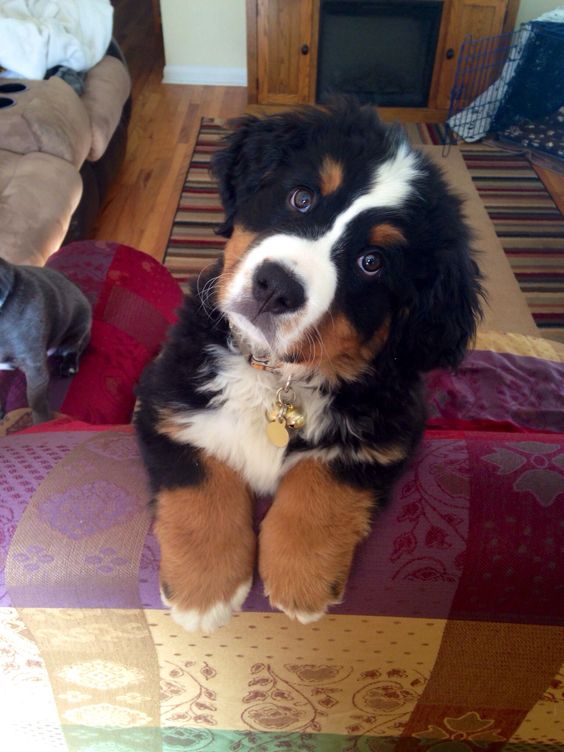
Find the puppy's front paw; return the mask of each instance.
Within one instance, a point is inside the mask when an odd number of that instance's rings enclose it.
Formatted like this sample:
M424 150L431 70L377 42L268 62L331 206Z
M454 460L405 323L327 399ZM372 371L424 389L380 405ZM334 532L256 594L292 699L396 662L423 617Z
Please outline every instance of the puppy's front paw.
M272 605L303 623L314 621L322 616L330 605L341 602L356 545L370 531L370 510L374 501L372 493L348 485L335 478L330 468L315 459L305 459L296 465L284 476L273 503L262 523L259 544L259 570Z
M325 614L330 606L341 602L345 583L349 568L352 552L332 550L331 542L311 539L308 541L304 531L288 531L287 535L281 537L275 526L267 524L268 518L263 525L260 540L259 569L264 585L265 594L269 597L272 607L280 610L303 624L307 624L318 620Z
M195 608L189 609L183 608L170 601L161 590L161 597L164 604L171 609L171 616L176 623L188 632L195 632L200 631L206 634L211 634L218 628L226 625L230 620L233 612L239 612L252 586L252 580L248 580L238 587L230 599L217 601L209 607L200 609Z
M226 529L222 531L218 520L208 519L206 515L197 515L187 506L184 515L166 518L163 507L163 495L160 495L156 528L161 548L161 564L160 571L163 603L171 608L171 615L177 623L189 632L200 631L209 634L228 622L233 612L241 609L251 587L255 558L256 542L254 533L250 525L231 529L226 521Z
M160 575L166 603L171 605L173 619L187 631L201 630L208 633L227 623L233 611L240 609L250 589L255 560L256 540L252 526L251 499L248 490L236 473L219 461L211 457L202 456L198 458L197 470L206 476L199 484L162 490L157 496L155 532L159 540L161 555Z

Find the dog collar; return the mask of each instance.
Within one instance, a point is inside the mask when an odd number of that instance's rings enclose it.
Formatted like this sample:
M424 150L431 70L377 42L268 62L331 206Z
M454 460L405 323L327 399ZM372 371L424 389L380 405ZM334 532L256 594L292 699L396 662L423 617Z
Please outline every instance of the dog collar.
M241 353L246 358L249 365L257 370L264 371L275 374L279 373L283 363L279 361L273 361L271 354L264 352L257 354L253 352L248 343L239 330L230 324L231 339L234 345Z
M256 356L252 353L247 356L247 360L250 366L258 370L266 371L272 373L276 374L280 372L281 364L280 362L276 363L271 363L270 357L260 358Z

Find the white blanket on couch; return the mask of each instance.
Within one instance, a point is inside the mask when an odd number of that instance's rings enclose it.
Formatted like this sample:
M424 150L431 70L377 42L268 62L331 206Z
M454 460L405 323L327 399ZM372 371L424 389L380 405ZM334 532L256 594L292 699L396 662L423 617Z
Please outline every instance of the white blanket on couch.
M0 66L6 69L8 75L32 79L43 79L47 70L56 65L63 65L78 71L86 71L102 59L111 40L113 20L113 8L109 0L0 0Z

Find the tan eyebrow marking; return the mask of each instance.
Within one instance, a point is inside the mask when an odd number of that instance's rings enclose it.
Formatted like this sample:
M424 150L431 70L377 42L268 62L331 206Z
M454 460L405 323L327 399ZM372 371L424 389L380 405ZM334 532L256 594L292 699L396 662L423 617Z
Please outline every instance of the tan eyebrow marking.
M369 236L369 241L371 245L388 247L389 246L406 244L406 240L403 234L398 228L391 224L387 223L372 226Z
M344 177L344 173L342 164L338 162L328 155L323 158L323 160L320 171L320 186L321 194L325 196L335 192L343 183Z

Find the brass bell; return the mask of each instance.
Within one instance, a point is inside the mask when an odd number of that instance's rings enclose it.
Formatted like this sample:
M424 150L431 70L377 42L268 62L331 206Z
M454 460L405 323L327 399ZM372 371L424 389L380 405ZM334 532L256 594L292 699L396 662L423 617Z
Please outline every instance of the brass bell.
M305 424L305 416L293 407L286 412L285 417L286 426L294 430L300 430Z
M287 406L280 403L275 403L270 409L266 411L266 417L269 422L277 421L280 418L284 418L288 410L289 409L293 409L293 405Z

